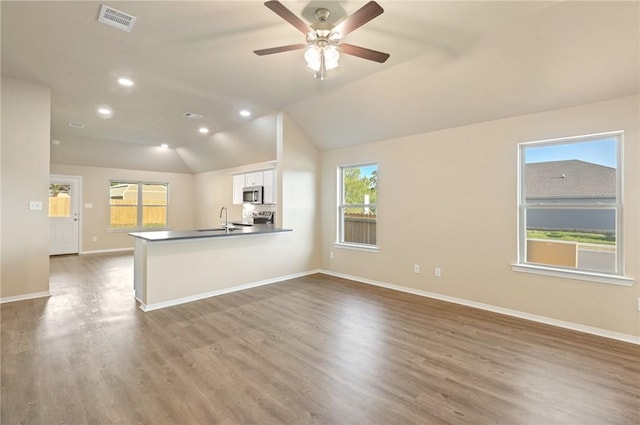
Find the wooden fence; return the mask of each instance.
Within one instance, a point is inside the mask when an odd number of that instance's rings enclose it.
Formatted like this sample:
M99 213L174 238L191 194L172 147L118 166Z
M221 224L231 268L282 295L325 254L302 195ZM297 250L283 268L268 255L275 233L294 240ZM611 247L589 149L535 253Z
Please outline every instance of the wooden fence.
M355 214L347 213L344 218L344 242L375 245L376 243L376 215Z
M71 208L70 199L69 195L63 194L57 194L59 196L49 197L49 217L71 217Z
M111 199L110 218L110 223L111 227L122 228L133 228L137 227L137 205L130 205L131 201ZM143 227L165 227L167 224L167 207L164 201L146 201L147 204L143 206ZM49 197L49 217L71 217L71 211L70 196L59 193L56 197Z
M110 223L111 227L121 228L133 228L137 227L137 221L138 205L131 205L131 201L115 199L111 199L110 218ZM143 227L165 227L167 224L167 207L164 200L152 201L145 201L145 205L142 208L142 219Z

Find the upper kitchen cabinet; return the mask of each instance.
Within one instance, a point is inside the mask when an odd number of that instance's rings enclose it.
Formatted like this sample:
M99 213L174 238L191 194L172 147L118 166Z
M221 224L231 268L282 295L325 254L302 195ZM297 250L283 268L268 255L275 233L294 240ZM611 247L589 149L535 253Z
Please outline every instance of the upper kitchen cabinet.
M276 174L275 169L271 169L263 171L264 189L263 202L266 204L276 204Z
M245 185L245 174L237 174L233 176L233 205L239 205L243 203L243 197L242 190Z
M265 170L251 171L244 173L233 175L233 204L238 205L243 203L242 189L245 187L254 186L263 186L264 190L263 195L263 204L272 204L276 203L276 176L275 169L269 169Z
M260 186L264 185L264 175L263 171L258 171L260 172L250 172L245 174L245 186Z

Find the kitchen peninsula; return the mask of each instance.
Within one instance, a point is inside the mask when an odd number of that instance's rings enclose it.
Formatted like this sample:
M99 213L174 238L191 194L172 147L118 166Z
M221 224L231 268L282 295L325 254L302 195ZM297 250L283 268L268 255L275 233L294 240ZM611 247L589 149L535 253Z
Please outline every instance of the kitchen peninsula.
M230 228L178 231L158 231L129 233L135 239L134 250L134 281L135 297L140 303L140 308L144 311L153 310L265 284L280 280L278 273L266 279L264 271L260 266L262 262L271 260L269 254L277 238L286 237L292 230L280 228L270 224L265 225L239 226Z

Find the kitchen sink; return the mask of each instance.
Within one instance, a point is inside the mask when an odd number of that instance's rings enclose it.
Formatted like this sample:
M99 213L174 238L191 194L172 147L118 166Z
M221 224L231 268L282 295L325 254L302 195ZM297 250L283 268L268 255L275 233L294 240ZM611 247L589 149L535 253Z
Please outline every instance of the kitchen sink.
M219 228L201 229L197 229L195 230L199 232L218 231L222 231L226 230L231 231L237 230L237 228L233 227L229 227L227 228Z

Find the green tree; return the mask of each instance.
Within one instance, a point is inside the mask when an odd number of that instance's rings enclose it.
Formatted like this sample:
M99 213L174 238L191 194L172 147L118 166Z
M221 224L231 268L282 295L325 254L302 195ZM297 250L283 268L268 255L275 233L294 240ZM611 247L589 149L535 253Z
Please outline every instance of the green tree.
M369 195L368 204L376 204L377 200L377 171L374 171L370 177L362 175L361 169L357 167L345 168L343 172L344 186L344 202L347 204L365 204L365 195ZM353 213L358 212L358 209L354 209Z
M70 190L70 185L68 184L50 184L49 191L49 197L56 197L61 193L65 194L69 194Z

